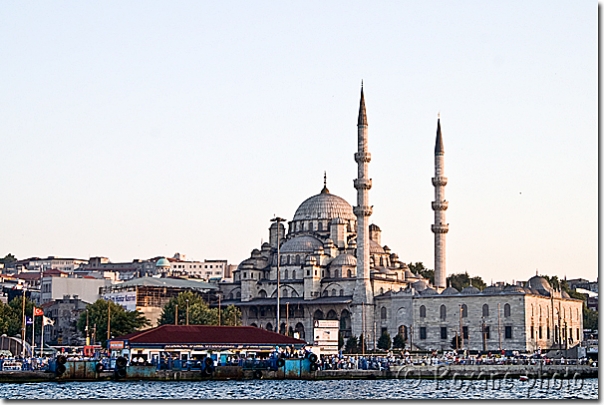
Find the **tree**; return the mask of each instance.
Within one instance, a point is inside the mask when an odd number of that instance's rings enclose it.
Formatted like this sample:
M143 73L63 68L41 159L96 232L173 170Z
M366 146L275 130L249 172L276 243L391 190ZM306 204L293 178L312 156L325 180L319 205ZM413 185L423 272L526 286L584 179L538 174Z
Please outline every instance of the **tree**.
M86 305L86 311L83 311L78 320L77 328L83 333L86 333L87 315L88 314L89 333L94 327L96 331L95 341L99 342L106 347L109 307L110 309L110 330L111 336L120 336L128 334L150 325L149 321L140 311L127 311L121 306L110 301L99 299L95 303Z
M241 313L240 309L233 305L229 305L224 309L220 312L221 325L228 326L241 326Z
M399 333L394 337L393 342L393 348L402 349L406 348L405 347L405 341L402 334Z
M480 276L470 277L467 272L456 274L451 274L447 279L447 283L459 291L463 290L462 289L471 285L477 288L482 291L486 287L486 283L482 279Z
M0 263L2 263L5 265L15 262L17 259L13 254L9 253L5 256L5 257L0 259Z
M461 336L460 336L457 334L455 334L451 341L451 348L454 349L461 349L462 345L462 341Z
M187 306L189 313L189 325L219 325L218 319L219 313L218 308L210 308L201 296L190 291L179 293L177 297L172 298L164 307L158 323L159 325L168 324L175 324L176 305L178 305L178 325L187 325ZM233 305L230 305L225 308L221 308L220 315L220 325L229 326L237 326L241 325L241 311Z
M414 263L410 263L407 265L411 271L415 274L419 275L429 280L431 284L434 284L434 271L435 270L426 268L423 264L423 262L418 262Z
M344 343L344 338L342 333L341 330L338 334L338 349L340 350L344 347L345 341Z
M358 353L358 340L356 336L352 336L347 339L345 346L345 350L344 348L345 353L352 354Z
M377 347L380 349L384 350L388 350L391 348L392 342L391 338L388 332L384 331L378 340Z
M8 304L0 303L0 334L6 334L9 336L15 336L22 333L23 295L14 297ZM25 300L25 315L31 318L33 312L34 302L27 298ZM35 328L37 337L40 334L42 323L41 317L35 317L36 324ZM26 340L31 342L31 337L32 325L26 325Z
M598 311L592 310L588 308L584 305L583 312L583 328L585 329L598 330L598 319L599 321Z

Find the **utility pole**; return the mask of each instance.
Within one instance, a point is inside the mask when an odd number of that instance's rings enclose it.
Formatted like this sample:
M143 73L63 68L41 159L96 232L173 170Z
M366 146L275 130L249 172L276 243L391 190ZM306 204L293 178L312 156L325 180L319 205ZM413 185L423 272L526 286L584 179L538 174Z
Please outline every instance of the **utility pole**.
M460 349L464 350L463 349L464 343L463 329L462 320L462 316L463 308L461 304L459 306L459 323L460 339L461 345Z
M365 320L365 306L363 301L362 304L362 328L363 334L362 332L363 339L361 343L362 349L362 354L364 357L365 353L365 343L366 339Z
M500 307L500 303L498 303L498 309L497 313L498 317L498 324L499 350L500 352L502 349L502 341L501 326Z
M175 325L178 325L178 304L175 304Z
M86 345L90 345L89 328L89 312L87 308L86 313Z
M287 302L286 305L286 331L285 333L288 337L289 335L289 302Z
M189 323L189 301L187 298L186 303L186 324L188 327Z
M221 326L221 298L220 294L217 294L218 300L218 326Z
M286 220L280 217L276 217L272 219L271 218L271 222L276 222L277 226L277 286L277 295L276 316L276 332L280 334L280 223L286 221Z

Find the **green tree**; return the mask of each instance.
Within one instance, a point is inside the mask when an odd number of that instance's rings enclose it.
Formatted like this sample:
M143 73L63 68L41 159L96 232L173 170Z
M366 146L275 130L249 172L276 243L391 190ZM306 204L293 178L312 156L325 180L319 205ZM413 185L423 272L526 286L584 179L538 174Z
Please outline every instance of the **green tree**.
M390 349L392 345L392 341L390 336L388 332L384 331L378 340L377 347L380 349L384 350L388 350Z
M452 338L451 343L451 348L454 349L461 349L462 345L462 343L461 336L460 336L457 334Z
M338 335L338 349L341 350L344 346L345 343L344 338L342 332L339 332Z
M405 341L402 334L398 333L394 338L393 341L393 348L400 349L404 349L405 347Z
M356 336L352 336L347 339L345 346L345 350L344 348L345 353L352 354L358 353L358 339Z
M13 254L9 253L5 256L5 257L0 259L0 263L2 263L5 265L15 262L17 259Z
M434 271L433 269L429 269L424 266L423 262L418 262L414 263L410 263L407 265L411 271L412 272L417 275L419 275L429 280L431 282L430 283L434 284Z
M228 326L241 326L241 313L240 309L233 305L228 305L225 309L221 310L220 317L221 321L221 325Z
M477 288L482 291L486 287L486 283L482 279L480 276L470 277L468 273L464 272L465 273L451 274L447 279L447 283L461 292L462 289L471 285Z
M189 325L219 325L218 321L219 313L218 308L210 308L200 295L186 290L185 292L179 293L177 297L172 298L164 307L158 323L159 325L168 324L175 324L176 305L178 305L178 325L187 325L187 306L189 313ZM229 326L237 326L241 325L241 311L233 305L230 305L225 308L221 308L220 315L220 325Z
M23 297L23 295L14 297L8 304L2 304L2 309L0 309L0 334L6 333L9 336L15 336L22 333ZM35 303L26 297L25 302L25 312L26 316L32 318L33 310ZM42 321L41 317L36 317L36 336L39 336L41 331ZM32 325L26 325L26 340L31 342Z
M583 311L583 328L585 329L598 330L598 319L599 321L598 311L592 310L584 306Z
M150 324L149 320L139 311L127 311L121 306L110 301L99 299L94 303L86 306L86 311L83 311L78 320L77 327L84 335L86 331L87 315L88 314L89 331L96 330L95 342L100 342L105 348L107 340L107 333L109 309L110 307L110 330L111 336L122 336L136 331Z

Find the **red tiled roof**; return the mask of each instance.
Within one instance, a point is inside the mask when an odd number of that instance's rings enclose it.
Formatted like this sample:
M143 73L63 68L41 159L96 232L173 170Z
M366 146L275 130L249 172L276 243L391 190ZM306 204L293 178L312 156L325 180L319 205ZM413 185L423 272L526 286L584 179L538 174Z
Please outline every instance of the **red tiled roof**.
M303 345L307 343L301 339L296 339L260 328L249 326L229 326L185 325L162 325L158 327L133 333L112 339L113 340L127 340L132 344L223 344L260 345L264 344L273 345Z

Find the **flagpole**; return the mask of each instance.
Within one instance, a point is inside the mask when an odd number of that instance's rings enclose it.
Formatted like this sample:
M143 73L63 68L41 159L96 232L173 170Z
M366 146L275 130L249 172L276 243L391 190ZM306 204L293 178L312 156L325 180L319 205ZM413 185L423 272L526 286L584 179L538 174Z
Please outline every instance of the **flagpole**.
M43 355L43 343L44 339L45 321L45 317L46 316L42 315L42 328L41 341L40 356L42 359Z
M32 314L32 356L35 357L35 306L34 306Z

